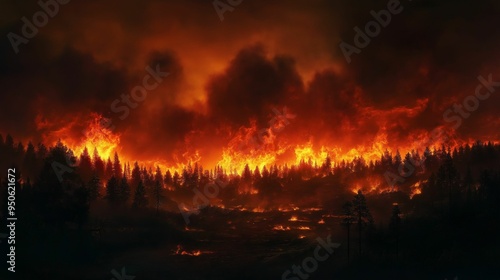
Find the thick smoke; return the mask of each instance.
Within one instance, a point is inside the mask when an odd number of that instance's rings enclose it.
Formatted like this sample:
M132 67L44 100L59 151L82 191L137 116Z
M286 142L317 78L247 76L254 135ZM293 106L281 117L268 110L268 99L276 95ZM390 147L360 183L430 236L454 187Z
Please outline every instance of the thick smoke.
M499 4L495 1L401 1L403 12L392 16L391 21L359 54L353 54L351 64L347 63L339 46L341 40L352 45L356 26L362 29L373 18L370 12L387 8L388 1L273 1L245 1L231 12L226 12L222 23L210 1L148 1L124 3L120 1L73 1L61 6L58 13L26 44L19 45L19 53L15 54L7 36L11 32L22 34L22 16L30 18L40 9L39 4L4 0L2 4L0 55L0 134L11 133L17 140L50 141L62 131L69 137L78 138L93 112L111 120L120 139L120 153L132 155L139 160L154 159L179 160L192 159L198 150L202 158L215 162L239 128L255 122L258 128L265 128L273 115L273 109L286 107L297 116L278 137L277 141L299 144L311 141L316 145L337 145L347 149L361 145L369 146L375 141L381 141L391 148L411 145L417 136L428 133L437 127L454 125L443 120L443 113L455 103L460 104L476 90L479 75L486 77L491 73L494 80L500 80L498 46ZM471 113L451 135L460 140L499 140L498 93L492 93L490 98L480 102L478 109ZM142 83L148 65L171 73L123 120L111 108L111 104Z

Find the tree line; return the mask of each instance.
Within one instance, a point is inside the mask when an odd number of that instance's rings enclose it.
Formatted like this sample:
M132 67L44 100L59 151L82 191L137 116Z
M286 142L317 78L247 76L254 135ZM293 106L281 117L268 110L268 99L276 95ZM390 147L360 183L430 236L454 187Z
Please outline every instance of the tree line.
M81 196L71 199L83 202L82 208L88 208L89 203L98 199L104 199L114 205L127 205L138 208L153 207L158 210L169 191L188 190L195 188L203 188L207 183L216 178L235 188L234 194L245 194L256 190L260 196L272 198L284 193L287 187L302 186L313 180L319 183L332 182L332 185L348 187L363 178L378 178L380 182L385 182L383 174L388 171L398 172L398 167L406 162L420 160L425 157L423 164L419 166L414 175L401 182L396 182L396 190L408 194L415 185L419 184L422 191L419 199L436 202L440 209L446 206L450 208L462 203L483 200L492 205L500 203L500 190L497 186L500 179L500 145L496 144L476 142L471 146L467 144L453 149L444 146L433 150L428 148L421 154L417 151L412 151L402 157L398 151L394 155L386 150L379 160L367 162L361 157L349 161L333 162L328 156L322 163L303 161L296 166L280 165L252 169L246 164L240 175L228 173L222 166L207 170L197 163L188 163L181 172L143 166L136 162L132 166L128 163L122 163L116 152L113 158L102 159L95 148L92 157L86 147L80 156L75 154L60 142L52 147L47 147L43 144L34 145L30 142L25 146L20 142L16 144L10 134L4 138L0 134L0 167L4 170L11 166L18 167L22 181L21 187L27 192L32 191L40 192L40 196L50 200L58 200L64 195L56 192L70 190L70 194ZM68 157L78 163L72 172L65 172L60 179L52 166L53 162L65 163Z

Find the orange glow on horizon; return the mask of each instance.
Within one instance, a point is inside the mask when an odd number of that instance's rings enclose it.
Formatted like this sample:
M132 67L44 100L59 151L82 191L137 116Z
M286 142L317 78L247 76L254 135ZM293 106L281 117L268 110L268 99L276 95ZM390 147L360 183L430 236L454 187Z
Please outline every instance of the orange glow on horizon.
M226 147L221 147L220 157L215 165L223 168L227 175L241 175L247 163L253 175L256 166L262 172L265 166L269 172L271 167L275 165L279 166L298 167L302 163L309 163L316 167L321 167L329 157L331 162L331 168L343 162L350 163L356 160L362 161L366 164L380 160L381 156L387 151L394 156L395 150L388 146L387 135L382 128L371 144L364 146L359 145L353 148L343 148L347 144L315 145L310 140L305 143L293 143L292 138L285 144L277 140L276 136L269 132L258 140L255 135L258 131L255 121L248 127L242 127L236 131ZM104 117L93 112L87 122L87 126L82 133L83 137L74 136L69 132L74 130L74 125L79 122L75 120L58 130L54 130L45 137L49 145L54 145L58 139L65 145L72 150L77 158L86 148L92 157L95 148L102 159L112 158L116 151L119 155L122 163L135 161L134 155L120 150L121 135L103 126ZM212 162L208 163L197 147L189 147L189 152L179 153L178 161L170 161L159 158L140 161L140 165L153 168L160 167L163 173L170 169L172 175L176 172L180 174L190 164L197 163L209 170L213 167ZM383 192L389 190L379 189L383 184L379 178L369 178L350 188L354 194L359 190L366 192ZM50 128L50 121L39 117L36 124L41 128ZM413 142L403 146L400 151L403 159L406 152L412 151ZM257 195L259 191L250 186L241 192ZM415 139L426 139L427 136L420 131ZM419 193L419 189L415 188L413 195ZM419 146L419 153L423 154L423 148ZM439 147L436 142L431 148Z

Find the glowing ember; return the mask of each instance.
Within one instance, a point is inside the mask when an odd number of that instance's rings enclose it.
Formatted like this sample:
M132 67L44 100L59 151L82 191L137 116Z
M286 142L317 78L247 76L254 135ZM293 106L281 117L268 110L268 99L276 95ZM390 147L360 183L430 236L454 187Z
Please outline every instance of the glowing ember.
M298 207L278 207L278 211L282 212L286 212L297 211L301 209Z
M278 231L289 231L290 229L290 227L283 227L282 225L278 225L278 226L273 227L273 230Z
M177 249L174 251L174 255L179 255L196 256L200 256L202 254L200 250L192 251L190 252L183 250L181 245L177 245Z
M249 194L254 195L258 194L260 192L256 189L251 189L249 193Z
M298 221L298 220L297 216L293 216L288 220L293 222L297 221Z
M414 196L422 193L421 187L420 186L420 182L415 183L412 187L411 185L411 190L410 199L414 198L412 197Z
M314 212L324 210L321 208L305 208L307 209L303 209L302 212Z
M251 211L257 213L261 213L265 212L265 209L258 207L256 208L255 208Z

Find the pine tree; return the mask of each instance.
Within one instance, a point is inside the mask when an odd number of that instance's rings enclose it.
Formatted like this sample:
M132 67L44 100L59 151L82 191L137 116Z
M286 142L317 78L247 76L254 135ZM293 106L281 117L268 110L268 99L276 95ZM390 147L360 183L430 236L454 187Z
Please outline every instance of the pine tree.
M117 153L115 151L114 157L113 168L113 172L114 176L118 179L120 179L123 177L123 173L121 164Z
M270 174L265 165L263 168L262 175L262 179L268 179L270 176Z
M75 199L76 190L83 189L77 174L71 167L67 166L67 159L74 159L72 151L59 141L55 146L51 148L44 160L44 164L33 190L33 196L37 198L32 201L36 210L44 222L52 225L63 226L67 222L84 222L87 209L86 207L87 201L84 196L79 197L82 199Z
M79 172L81 177L84 182L87 182L91 180L93 171L92 170L92 162L90 156L86 147L85 146L84 150L80 156L79 163Z
M242 174L242 178L243 182L248 183L250 183L252 179L252 175L248 164L245 164L245 166Z
M155 180L153 189L153 193L155 201L156 213L158 214L160 203L163 196L162 194L163 188L163 176L159 167L157 166L156 172L155 175Z
M373 219L368 208L366 203L366 199L361 190L359 190L353 201L353 212L358 224L358 237L359 253L361 256L361 244L362 230L368 225L373 225Z
M257 167L256 165L253 175L254 182L259 181L261 179L261 175L259 169L258 165Z
M105 174L105 166L104 162L99 155L97 150L98 149L94 148L93 155L93 161L94 173L100 178L104 178Z
M132 169L131 180L131 186L132 190L136 190L140 181L141 181L141 176L142 176L140 167L139 166L137 160L134 164L134 168Z
M118 180L115 176L112 176L108 181L106 187L106 199L107 199L109 203L115 203L119 201L119 196L120 198L119 191L119 186L120 182Z
M181 179L179 173L176 171L175 170L173 177L173 184L176 189L180 187L181 185Z
M35 149L34 145L30 142L29 141L27 148L24 159L23 160L23 165L22 165L25 175L26 173L27 178L36 178L37 174L37 161Z
M163 186L164 181L163 177L163 174L162 174L159 166L157 166L154 177L155 182L159 182L161 186L162 188Z
M330 156L327 156L324 163L323 164L321 168L322 170L322 174L325 175L330 175L331 173L331 160Z
M16 147L15 151L14 162L16 165L17 166L21 166L22 163L24 158L25 152L24 145L20 142L19 142Z
M94 201L100 197L101 180L100 179L97 175L98 174L94 173L88 185L89 193L89 199L90 201Z
M153 193L155 202L156 212L158 215L161 200L163 196L162 193L162 185L161 181L155 181L154 186Z
M105 166L105 177L106 179L110 179L114 174L113 171L113 165L110 158L108 158L108 159Z
M442 190L443 195L447 190L448 194L448 202L450 218L453 211L454 204L455 204L460 192L459 187L459 175L457 170L454 165L450 153L442 152L443 163L440 167L438 171L437 182L438 188L439 186Z
M170 171L171 170L167 170L164 177L164 183L167 188L171 188L173 185L173 180L172 175Z
M123 205L127 203L129 201L130 195L130 187L128 183L128 181L126 177L122 177L120 181L119 190L119 199L118 197L119 202Z
M145 188L143 183L142 180L139 183L134 196L133 207L137 209L146 207L147 205L147 201Z
M40 143L39 143L37 147L36 157L37 163L36 170L39 171L41 170L44 164L46 158L48 154L48 150L46 146L44 144Z

